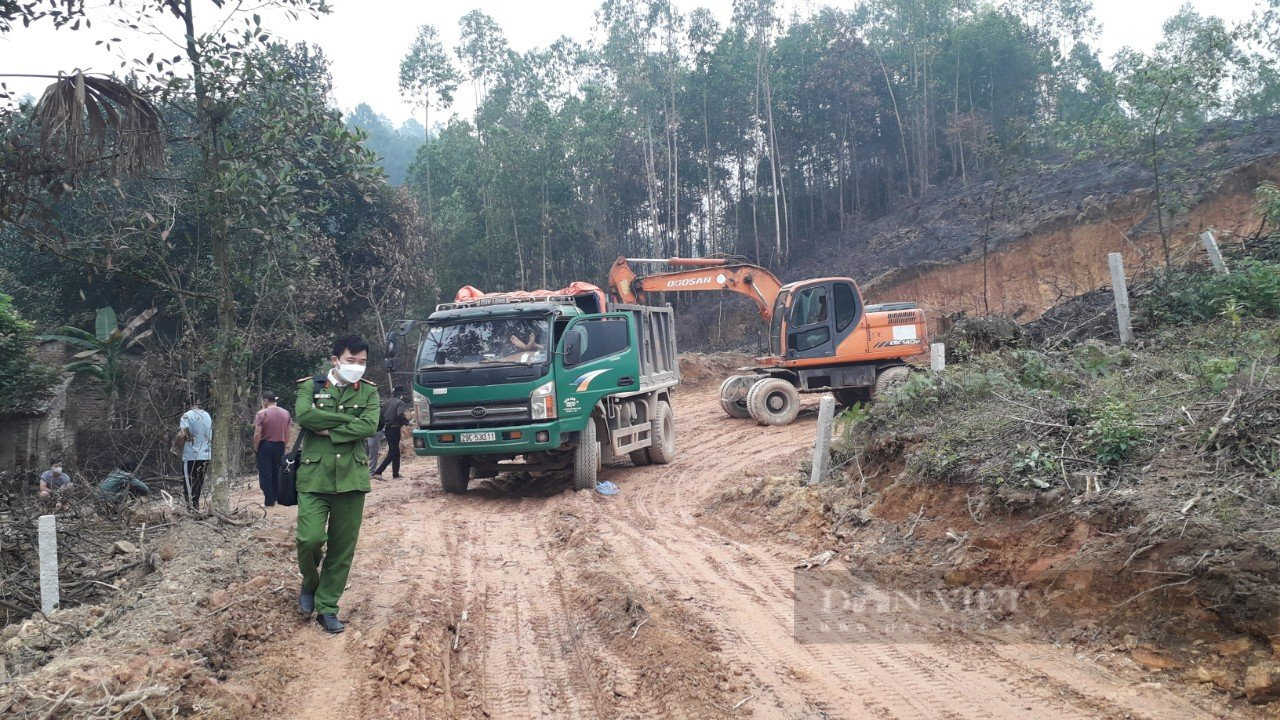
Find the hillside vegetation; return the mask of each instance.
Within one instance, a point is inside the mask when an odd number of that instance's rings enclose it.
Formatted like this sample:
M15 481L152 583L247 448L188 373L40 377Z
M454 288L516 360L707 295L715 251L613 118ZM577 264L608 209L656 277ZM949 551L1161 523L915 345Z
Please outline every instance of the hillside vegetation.
M1113 644L1150 669L1185 671L1190 679L1266 700L1275 689L1244 688L1245 669L1270 661L1272 644L1280 640L1280 534L1280 400L1280 237L1272 236L1229 258L1229 276L1198 269L1142 278L1136 287L1137 341L1129 347L1115 343L1109 292L1077 297L1027 329L1001 318L963 319L947 336L949 367L942 373L919 372L896 392L872 405L849 408L839 418L830 484L807 489L786 478L765 479L753 492L731 494L734 503L767 507L774 520L793 528L802 517L816 516L829 540L848 550L856 572L910 587L1013 588L1059 640ZM1231 642L1232 653L1212 650L1216 642ZM1003 618L1026 623L1028 615Z

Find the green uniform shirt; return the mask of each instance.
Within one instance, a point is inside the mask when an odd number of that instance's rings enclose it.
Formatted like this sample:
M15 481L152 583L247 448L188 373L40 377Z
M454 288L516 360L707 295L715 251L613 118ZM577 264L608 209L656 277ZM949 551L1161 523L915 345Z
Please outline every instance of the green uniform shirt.
M300 380L294 417L299 426L313 432L305 436L296 483L298 492L321 493L369 492L371 488L367 454L363 441L376 433L379 416L380 400L376 385L366 381L340 387L334 386L326 377L323 383L314 382L310 377ZM329 430L329 436L314 435L319 430Z

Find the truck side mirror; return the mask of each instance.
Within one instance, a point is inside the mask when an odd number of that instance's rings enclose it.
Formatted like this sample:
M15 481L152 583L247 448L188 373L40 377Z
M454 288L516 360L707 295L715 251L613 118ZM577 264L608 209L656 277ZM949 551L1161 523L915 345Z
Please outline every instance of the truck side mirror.
M563 342L563 348L564 364L566 367L575 365L581 362L582 346L581 348L582 331L576 328L565 334Z
M385 354L387 371L394 372L394 360L396 352L396 346L397 332L391 331L386 334L386 347Z

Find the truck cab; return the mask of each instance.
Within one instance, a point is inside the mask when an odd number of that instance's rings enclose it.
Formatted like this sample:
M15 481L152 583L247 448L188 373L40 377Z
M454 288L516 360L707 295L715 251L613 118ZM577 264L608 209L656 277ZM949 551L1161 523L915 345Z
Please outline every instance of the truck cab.
M437 456L445 491L464 492L471 477L492 477L503 471L551 471L573 469L575 488L594 488L599 465L629 455L635 465L667 461L674 452L674 419L669 398L679 380L670 308L619 306L601 308L577 296L546 295L532 298L499 296L442 305L426 320L413 371L413 391L418 426L413 433L416 454Z

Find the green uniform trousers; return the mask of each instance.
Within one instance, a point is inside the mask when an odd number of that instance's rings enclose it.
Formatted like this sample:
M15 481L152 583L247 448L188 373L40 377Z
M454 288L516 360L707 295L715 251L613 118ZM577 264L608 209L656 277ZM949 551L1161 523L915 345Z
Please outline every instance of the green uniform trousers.
M298 492L296 543L299 569L303 579L302 590L315 593L315 607L318 614L337 613L339 601L346 585L361 525L366 493L360 490L341 493Z

